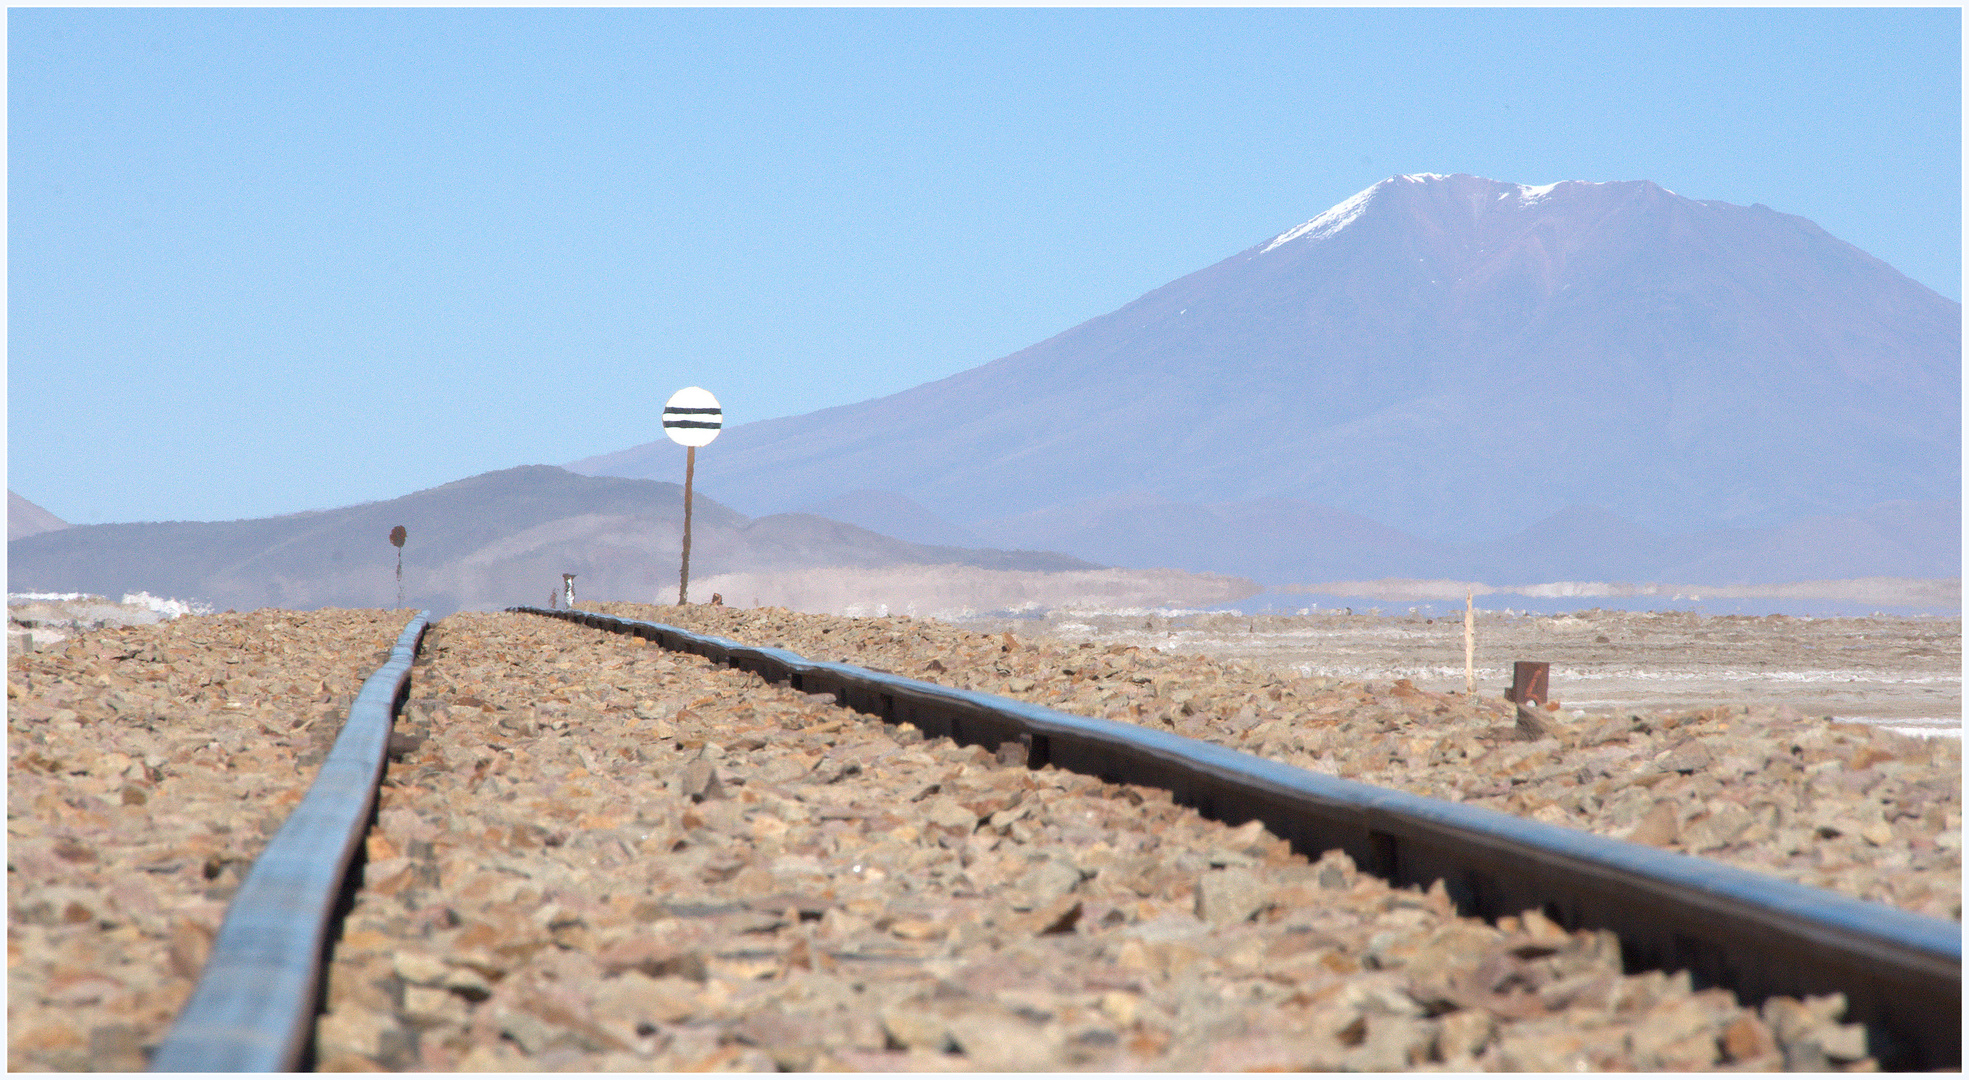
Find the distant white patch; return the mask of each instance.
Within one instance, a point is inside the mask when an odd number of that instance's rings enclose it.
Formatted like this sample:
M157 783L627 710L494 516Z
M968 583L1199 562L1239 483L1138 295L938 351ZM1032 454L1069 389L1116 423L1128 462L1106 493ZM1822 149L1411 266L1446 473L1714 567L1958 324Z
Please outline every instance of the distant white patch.
M1423 182L1448 179L1448 175L1432 173L1418 173L1414 174L1403 174L1399 179L1411 182Z
M156 597L144 592L125 594L120 603L112 604L102 595L78 593L9 593L9 650L21 647L33 651L58 643L78 632L114 626L151 625L192 614L211 614L212 606Z
M121 603L128 606L141 606L162 615L168 619L190 614L204 615L213 613L214 609L211 605L156 597L146 592L139 592L132 594L126 594L121 598Z
M1201 609L1165 606L1155 607L1121 607L1089 606L1070 603L1061 605L1056 609L1059 613L1083 616L1150 617L1174 618L1197 615L1219 613L1239 614L1225 609ZM1036 610L1037 605L1027 604L1020 610Z
M1383 185L1377 184L1336 205L1313 219L1274 238L1260 253L1268 252L1284 244L1301 239L1320 240L1332 235L1359 217L1365 211L1375 192Z
M1890 677L1859 670L1773 671L1720 668L1666 672L1609 666L1575 670L1553 667L1553 675L1581 681L1603 679L1642 682L1763 682L1805 684L1825 683L1838 684L1855 684L1890 681L1897 685L1961 685L1961 675L1895 675Z
M1832 721L1842 723L1862 723L1880 727L1900 734L1918 737L1951 737L1960 739L1962 735L1962 724L1960 718L1898 718L1890 720L1864 717L1835 717Z

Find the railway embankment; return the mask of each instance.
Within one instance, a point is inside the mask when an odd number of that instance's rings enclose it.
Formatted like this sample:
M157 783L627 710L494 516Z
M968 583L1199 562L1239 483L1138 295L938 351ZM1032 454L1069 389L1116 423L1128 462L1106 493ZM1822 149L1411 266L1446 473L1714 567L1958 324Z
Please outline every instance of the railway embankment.
M244 614L190 615L152 624L75 627L49 650L11 652L8 658L8 1062L14 1071L139 1070L191 993L235 890L261 850L308 788L363 682L384 658L410 612L332 610L299 612L264 609Z
M523 615L456 614L425 635L350 912L340 926L313 1052L323 1069L1528 1069L1867 1068L1864 1030L1840 1022L1839 1000L1773 998L1755 1009L1669 973L1624 974L1610 933L1562 930L1534 912L1489 923L1457 916L1442 890L1389 888L1337 852L1306 859L1261 828L1209 822L1153 788L1117 785L934 738L649 642ZM1937 882L1957 853L1959 779L1944 793L1920 786L1959 771L1959 748L1880 732L1745 716L1727 706L1679 716L1600 718L1527 741L1502 709L1402 687L1288 679L1194 658L975 634L911 620L823 619L779 612L604 605L622 614L1175 731L1334 773L1672 847L1952 918L1960 901ZM237 877L300 794L355 689L386 653L407 612L256 612L85 632L61 651L10 657L10 1066L19 1069L140 1068L187 994ZM1895 857L1914 885L1850 875L1840 858ZM1805 827L1831 856L1766 858ZM1783 773L1783 794L1738 800L1761 772ZM1787 738L1724 753L1769 726Z
M972 631L905 617L846 619L770 609L601 604L599 610L960 687L1035 702L1067 712L1153 726L1335 776L1491 809L1727 863L1940 918L1961 919L1961 747L1958 741L1905 736L1881 728L1720 701L1706 708L1663 713L1547 714L1537 735L1523 729L1510 702L1416 689L1405 680L1357 682L1325 677L1295 678L1254 665L1123 645L1104 646Z

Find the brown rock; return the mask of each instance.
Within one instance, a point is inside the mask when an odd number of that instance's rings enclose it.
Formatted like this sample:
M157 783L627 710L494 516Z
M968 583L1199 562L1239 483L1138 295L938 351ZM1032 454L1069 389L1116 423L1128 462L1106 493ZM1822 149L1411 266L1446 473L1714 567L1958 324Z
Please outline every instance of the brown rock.
M1844 994L1808 997L1802 1001L1786 997L1773 997L1763 1004L1763 1019L1781 1048L1788 1069L1813 1068L1823 1070L1832 1062L1850 1063L1863 1060L1867 1055L1864 1025L1839 1025L1838 1018L1844 1015L1846 1007Z
M93 1071L135 1072L143 1070L148 1064L140 1030L136 1025L125 1023L112 1023L93 1028L89 1033L88 1046L89 1068Z
M903 1002L883 1010L880 1018L885 1035L896 1048L941 1053L955 1050L946 1018L919 1002Z
M319 1018L316 1027L316 1050L325 1057L344 1054L375 1060L382 1055L383 1034L397 1030L393 1018L383 1013L359 1009L346 1008L333 1011Z
M1203 1069L1209 1072L1338 1072L1351 1064L1347 1048L1334 1039L1318 1032L1274 1032L1248 1035L1212 1042Z
M1056 1067L1059 1048L1059 1030L1052 1026L1041 1026L994 1008L961 1012L948 1021L946 1028L951 1045L968 1058L973 1068L990 1071L1047 1071Z
M1412 1017L1378 1014L1362 1016L1365 1032L1359 1046L1345 1055L1344 1066L1348 1071L1398 1072L1429 1060L1437 1035L1437 1025L1433 1022Z
M393 968L396 975L407 983L426 987L443 985L452 968L438 958L422 952L406 951L396 953L393 958Z
M1218 925L1246 921L1271 904L1273 889L1251 872L1237 867L1203 873L1198 881L1195 893L1195 913L1199 919Z
M601 982L592 999L591 1008L597 1020L617 1022L631 1028L644 1023L678 1023L697 1015L703 1003L699 984L676 976L651 977L633 970Z
M1017 908L1038 909L1048 906L1074 890L1081 880L1081 871L1063 858L1050 856L1036 862L1013 886L1014 892L1013 906Z
M1660 847L1672 844L1679 834L1676 805L1666 800L1657 802L1642 818L1626 838L1630 842Z
M1059 900L1035 913L1030 922L1035 928L1034 932L1039 935L1065 934L1073 932L1081 919L1084 909L1083 902L1077 899L1068 898Z
M1552 1028L1549 1021L1539 1025L1517 1025L1501 1032L1492 1053L1496 1063L1494 1068L1514 1072L1578 1072L1592 1070L1593 1063L1587 1051L1588 1036L1586 1032Z
M717 770L711 761L697 760L687 765L678 778L677 789L681 796L700 802L724 798L725 794Z
M1526 741L1535 741L1548 738L1563 738L1564 728L1551 718L1546 712L1531 704L1521 702L1516 704L1516 736Z
M196 979L202 970L215 936L215 931L211 928L195 922L178 922L171 928L168 951L171 970L183 979Z
M1735 1063L1749 1062L1764 1058L1778 1051L1778 1044L1767 1026L1753 1014L1746 1013L1741 1015L1724 1029L1721 1039L1725 1060Z
M1466 1059L1474 1059L1489 1045L1497 1029L1497 1020L1489 1012L1479 1009L1454 1011L1440 1018L1437 1027L1437 1041L1438 1055L1443 1061L1455 1064Z
M1707 769L1712 765L1714 758L1707 746L1700 742L1690 740L1655 762L1662 772L1673 772L1687 774L1695 773Z
M940 796L928 801L923 808L924 819L930 824L937 827L951 830L967 835L976 829L979 820L978 815L967 809L948 796Z

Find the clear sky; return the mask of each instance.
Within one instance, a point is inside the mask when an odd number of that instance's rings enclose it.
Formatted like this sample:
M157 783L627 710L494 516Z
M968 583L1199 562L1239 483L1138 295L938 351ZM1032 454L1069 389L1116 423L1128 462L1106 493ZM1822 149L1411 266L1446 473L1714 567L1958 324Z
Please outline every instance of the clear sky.
M659 410L671 391L698 383L721 397L728 425L864 400L973 367L1041 340L1287 229L1391 174L1464 172L1515 182L1649 179L1690 198L1762 204L1810 219L1945 296L1960 300L1961 42L1959 9L414 10L13 9L8 12L8 486L71 522L253 517L382 499L510 465L565 462L661 438Z

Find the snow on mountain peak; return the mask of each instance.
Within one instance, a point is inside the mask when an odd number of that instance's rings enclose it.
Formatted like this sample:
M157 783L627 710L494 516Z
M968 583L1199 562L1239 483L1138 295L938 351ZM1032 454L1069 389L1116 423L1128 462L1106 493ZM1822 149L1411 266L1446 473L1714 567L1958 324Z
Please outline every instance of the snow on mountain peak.
M1594 181L1568 180L1537 186L1521 184L1510 185L1516 190L1500 192L1498 196L1500 200L1514 195L1527 207L1536 205L1550 195L1559 187L1602 186L1604 182Z
M1332 235L1359 217L1363 213L1377 191L1391 181L1382 181L1336 205L1311 220L1278 235L1261 250L1260 255L1295 240L1304 239L1318 240Z
M1383 180L1325 211L1313 219L1277 235L1264 245L1258 253L1263 254L1297 240L1321 240L1336 234L1360 217L1377 194L1398 184L1424 184L1458 180L1458 176L1433 173L1400 174ZM1602 182L1570 180L1538 185L1503 183L1475 177L1462 177L1463 180L1499 187L1494 203L1515 198L1517 207L1529 208L1536 207L1549 198L1559 187L1600 186Z

